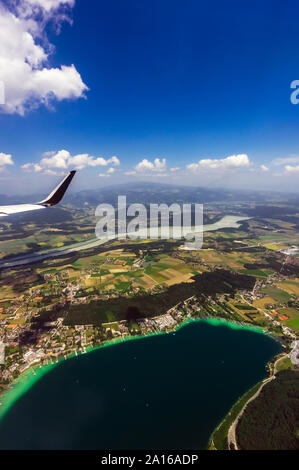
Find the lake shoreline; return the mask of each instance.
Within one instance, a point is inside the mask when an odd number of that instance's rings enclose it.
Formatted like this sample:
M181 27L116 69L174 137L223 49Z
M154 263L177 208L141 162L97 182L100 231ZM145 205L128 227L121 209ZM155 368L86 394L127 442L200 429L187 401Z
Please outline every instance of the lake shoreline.
M210 436L207 448L209 450L240 450L235 442L232 449L230 447L230 433L233 426L235 425L234 435L236 433L237 427L240 417L249 403L255 399L266 384L275 378L276 371L275 370L275 364L280 360L288 357L288 353L284 352L276 355L268 362L266 367L268 371L268 375L263 380L258 382L241 396L239 398L228 411L227 413L216 427ZM219 443L219 438L218 434L222 428L226 429L225 436L225 440ZM223 434L220 439L223 438Z
M214 326L225 326L237 330L248 330L257 333L271 336L274 340L279 341L274 335L269 333L267 330L257 326L248 325L234 321L225 320L224 318L209 317L205 318L188 318L173 328L166 331L161 331L138 336L130 336L109 340L98 346L86 348L86 352L77 353L73 353L55 360L49 359L48 364L37 364L28 368L18 377L4 390L0 394L0 423L16 402L34 386L36 382L42 378L46 374L65 361L75 358L84 354L88 354L94 351L120 344L126 342L139 340L160 335L173 334L188 325L198 322L204 322Z

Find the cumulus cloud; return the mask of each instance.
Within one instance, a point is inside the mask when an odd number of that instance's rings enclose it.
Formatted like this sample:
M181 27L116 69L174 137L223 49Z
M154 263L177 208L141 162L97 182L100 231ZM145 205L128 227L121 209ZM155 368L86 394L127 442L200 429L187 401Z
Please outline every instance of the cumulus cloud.
M161 172L165 171L166 167L166 159L164 158L160 160L161 159L157 158L152 162L146 159L144 159L135 166L135 171L139 173L143 173L147 171L154 172Z
M200 159L197 163L193 163L189 164L186 168L192 172L196 172L200 170L230 170L247 167L250 165L250 160L246 154L237 154L239 155L234 155L221 159Z
M13 165L14 163L11 154L7 154L0 152L0 172L4 170L5 169L7 165Z
M22 166L22 170L29 171L40 172L48 174L53 174L54 171L60 170L75 169L80 170L86 167L94 167L112 165L118 166L120 162L117 156L113 156L107 160L102 157L95 157L85 153L72 156L68 150L61 150L57 152L46 152L38 163L27 163ZM110 174L111 172L115 170L110 167Z
M179 168L181 167L174 167L170 168L171 173L172 172L175 172L181 169Z
M121 165L120 164L120 161L117 156L112 156L108 161L108 163L111 163L117 166Z
M270 169L268 167L263 164L261 165L260 166L261 170L263 171L267 171Z
M26 111L33 109L42 104L49 106L55 100L60 101L66 99L76 99L84 96L84 92L88 90L74 64L51 68L49 64L50 57L54 52L54 47L49 42L45 34L45 28L49 21L54 22L58 29L61 22L68 19L67 9L74 5L74 0L17 0L16 2L8 1L7 8L0 6L0 80L4 83L5 95L5 104L0 106L0 111L6 113L24 115Z

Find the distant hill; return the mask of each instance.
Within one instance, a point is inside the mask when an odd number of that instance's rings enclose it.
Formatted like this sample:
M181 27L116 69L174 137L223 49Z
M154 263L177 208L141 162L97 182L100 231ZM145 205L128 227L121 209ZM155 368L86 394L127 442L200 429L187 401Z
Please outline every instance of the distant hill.
M164 203L168 204L177 203L229 203L233 204L244 203L254 203L259 205L266 204L278 205L287 203L296 206L299 204L299 195L276 192L240 190L232 190L221 188L213 188L190 186L185 186L159 183L145 182L138 182L134 183L130 183L114 185L102 188L85 190L75 193L67 193L64 198L61 206L68 205L78 208L89 205L93 207L103 202L116 205L118 195L126 195L128 204L138 202L143 204L158 203ZM0 193L0 205L4 205L15 204L24 202L33 203L38 201L44 198L45 194L35 194L24 197L20 196L7 196ZM258 215L265 216L263 209L260 209ZM294 214L294 209L289 212Z
M158 183L142 182L114 185L103 188L81 191L77 193L67 195L65 201L77 207L88 204L92 206L104 202L112 204L116 204L118 195L126 195L128 203L139 202L144 204L155 203L163 203L170 204L174 202L179 203L209 203L213 202L244 203L249 202L261 204L264 203L284 203L289 202L292 204L299 203L299 195L281 193L242 190L231 190L219 188L192 187Z

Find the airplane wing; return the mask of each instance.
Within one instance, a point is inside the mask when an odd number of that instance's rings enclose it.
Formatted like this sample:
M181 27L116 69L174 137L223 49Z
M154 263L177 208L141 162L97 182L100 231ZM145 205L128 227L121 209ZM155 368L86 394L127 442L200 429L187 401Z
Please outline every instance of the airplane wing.
M47 198L35 204L24 204L4 206L0 206L0 217L8 216L8 215L25 212L29 211L42 209L53 206L59 203L63 197L76 172L77 171L71 171L55 189L49 194Z

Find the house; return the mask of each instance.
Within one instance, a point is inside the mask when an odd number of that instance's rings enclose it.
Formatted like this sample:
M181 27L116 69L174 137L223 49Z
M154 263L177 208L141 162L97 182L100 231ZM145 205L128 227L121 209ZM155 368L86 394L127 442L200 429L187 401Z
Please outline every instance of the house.
M279 316L279 319L283 321L286 320L288 320L289 317L286 315L283 315Z

